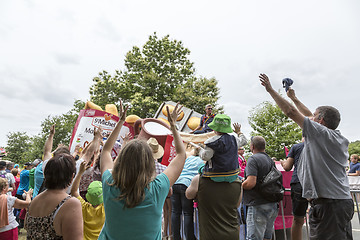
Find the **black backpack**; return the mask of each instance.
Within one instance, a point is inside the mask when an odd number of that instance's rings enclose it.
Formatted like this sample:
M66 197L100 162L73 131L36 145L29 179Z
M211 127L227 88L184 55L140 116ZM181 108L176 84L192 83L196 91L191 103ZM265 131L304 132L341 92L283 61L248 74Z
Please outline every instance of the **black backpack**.
M282 174L276 167L274 162L269 158L269 159L272 163L272 166L270 170L266 176L260 181L258 189L261 195L267 200L271 202L278 202L282 200L283 200L284 193L285 189L283 186L283 178Z

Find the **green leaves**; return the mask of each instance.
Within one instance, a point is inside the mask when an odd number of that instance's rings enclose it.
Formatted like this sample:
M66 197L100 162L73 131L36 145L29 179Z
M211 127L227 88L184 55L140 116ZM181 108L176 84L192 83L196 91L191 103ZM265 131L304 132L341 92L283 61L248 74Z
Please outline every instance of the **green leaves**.
M208 79L203 77L195 77L194 63L188 59L190 52L180 41L170 39L169 35L159 39L155 32L145 44L142 48L135 46L126 54L124 71L118 71L112 76L105 71L101 72L98 76L93 79L94 84L90 88L91 101L102 107L109 103L113 103L117 104L120 98L126 103L130 104L129 114L135 114L143 118L152 117L162 102L171 100L182 104L187 107L202 113L205 105L209 103L216 107L219 96L219 89L215 78ZM222 111L222 107L219 107L219 111Z
M301 141L302 132L300 127L294 122L286 116L276 104L266 101L265 101L252 109L248 118L250 126L255 130L251 132L251 136L259 135L264 137L266 141L266 151L271 157L275 157L278 159L285 159L284 144L289 150L292 145Z
M349 150L349 156L353 155L351 154L356 154L360 155L360 140L356 140L358 141L353 142L352 141L349 145L348 152Z

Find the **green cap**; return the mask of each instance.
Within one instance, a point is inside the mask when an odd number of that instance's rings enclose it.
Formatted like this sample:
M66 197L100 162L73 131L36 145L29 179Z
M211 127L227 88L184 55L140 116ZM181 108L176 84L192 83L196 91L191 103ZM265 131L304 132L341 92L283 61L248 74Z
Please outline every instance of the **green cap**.
M98 205L102 203L103 203L103 198L102 183L99 181L93 181L88 187L87 191L86 198L90 204L94 205Z
M210 128L215 131L223 133L229 133L233 132L232 128L231 127L231 118L228 116L224 114L217 114L213 120L208 126Z

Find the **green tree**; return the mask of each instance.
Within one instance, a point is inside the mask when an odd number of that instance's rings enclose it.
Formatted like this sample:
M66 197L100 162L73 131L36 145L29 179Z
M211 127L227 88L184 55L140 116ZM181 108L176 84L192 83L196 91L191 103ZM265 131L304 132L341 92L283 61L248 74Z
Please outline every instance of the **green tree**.
M360 140L356 140L358 141L352 142L349 144L348 152L349 150L349 152L350 157L352 154L356 154L360 155Z
M62 144L69 145L72 133L72 132L79 114L80 110L84 108L85 104L82 100L75 100L74 105L72 109L66 113L61 115L49 116L40 124L42 129L40 133L37 137L38 144L34 144L34 153L39 153L39 152L43 153L44 144L49 134L50 127L55 123L55 133L53 143L53 147L56 148L58 144Z
M270 157L275 157L281 159L285 158L284 145L289 148L294 144L300 141L302 136L302 132L300 127L283 113L279 107L275 104L268 101L266 101L253 108L250 112L250 116L248 117L249 123L253 130L250 135L254 136L259 135L265 138L266 142L266 151Z
M70 142L71 135L75 124L79 114L80 110L84 108L85 104L82 100L75 100L73 107L71 110L64 114L56 116L49 116L41 122L41 132L34 136L28 136L25 132L21 132L9 133L7 136L8 140L8 144L6 148L8 155L6 159L20 163L31 162L37 158L41 159L43 155L43 151L45 142L49 134L49 130L51 125L56 124L55 133L53 144L54 148L56 148L58 144L62 143L68 145Z
M169 35L159 39L155 32L145 44L142 48L135 46L125 56L125 71L116 70L113 76L106 71L100 72L98 76L93 79L94 84L90 87L90 100L102 107L109 103L119 104L120 97L125 103L130 104L129 114L135 114L141 117L152 117L162 102L171 100L180 102L187 107L202 112L206 104L210 103L217 107L217 102L219 98L219 89L215 78L208 79L203 77L197 78L195 75L194 63L188 59L190 51L184 47L182 42L170 39ZM217 108L221 111L221 106Z
M223 106L220 106L216 103L219 99L220 90L217 86L218 82L214 77L209 79L202 77L190 79L184 84L177 87L174 97L174 102L179 102L185 106L191 106L191 110L192 109L200 113L204 113L204 109L207 104L211 104L216 109L215 112L219 113L223 113Z
M29 150L31 146L31 137L30 137L25 133L27 132L9 132L7 135L8 140L7 141L7 148L6 146L7 155L5 159L18 163L24 164L26 162L30 161L30 160L26 158L26 155Z

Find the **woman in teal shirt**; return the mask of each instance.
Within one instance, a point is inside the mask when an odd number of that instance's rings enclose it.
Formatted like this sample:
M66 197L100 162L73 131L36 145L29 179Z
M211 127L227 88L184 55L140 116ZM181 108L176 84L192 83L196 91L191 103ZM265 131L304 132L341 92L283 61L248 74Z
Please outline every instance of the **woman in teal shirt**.
M105 211L105 223L98 239L152 239L161 239L161 217L163 205L170 188L179 176L183 168L186 154L180 135L176 129L175 124L177 117L180 113L182 107L177 105L171 114L167 107L168 119L173 136L177 155L171 162L165 171L157 176L155 176L155 162L153 158L151 149L145 141L136 139L132 140L122 147L121 151L114 163L111 157L111 151L125 120L127 108L124 111L121 100L120 102L119 121L103 147L100 160L100 167L102 174L103 196Z

